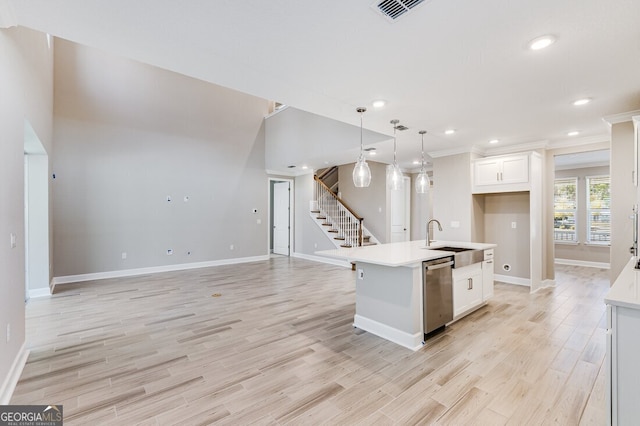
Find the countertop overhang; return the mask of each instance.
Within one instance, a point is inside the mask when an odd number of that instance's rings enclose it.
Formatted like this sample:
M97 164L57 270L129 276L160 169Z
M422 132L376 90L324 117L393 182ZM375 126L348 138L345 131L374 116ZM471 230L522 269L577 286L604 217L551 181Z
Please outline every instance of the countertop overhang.
M315 253L317 255L354 262L361 262L393 267L414 267L421 266L423 261L431 260L448 256L454 256L454 252L435 250L433 248L443 247L448 246L483 250L488 249L495 248L497 244L467 242L445 241L435 241L427 248L424 239L415 241L381 244L376 245L328 250L319 251Z
M605 303L613 305L635 309L640 309L640 270L633 269L637 261L637 258L632 257L614 282L611 288L605 298Z

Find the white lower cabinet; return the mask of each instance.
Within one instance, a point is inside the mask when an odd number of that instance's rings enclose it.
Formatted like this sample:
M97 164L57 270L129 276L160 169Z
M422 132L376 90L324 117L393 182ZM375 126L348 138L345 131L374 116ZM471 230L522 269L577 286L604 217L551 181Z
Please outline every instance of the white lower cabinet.
M608 374L607 405L609 409L608 424L617 425L626 425L637 424L640 417L640 407L638 395L638 391L640 384L640 340L637 335L640 328L640 310L618 306L607 305L607 358L606 363Z
M494 263L493 259L482 261L482 302L486 301L492 297L494 293Z
M480 262L460 268L453 269L453 298L454 318L483 303L483 276L482 263Z

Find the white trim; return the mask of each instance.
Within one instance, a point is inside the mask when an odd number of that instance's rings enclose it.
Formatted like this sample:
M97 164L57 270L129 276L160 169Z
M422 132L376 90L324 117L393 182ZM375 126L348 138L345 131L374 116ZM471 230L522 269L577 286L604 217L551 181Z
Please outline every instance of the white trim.
M21 347L0 389L0 405L7 405L10 401L16 386L21 375L29 355L29 350L26 349L26 341Z
M54 277L52 281L53 288L58 285L87 281L115 278L127 277L157 273L194 269L217 266L236 264L254 262L269 260L270 255L255 256L240 258L224 259L211 261L188 263L133 269L102 272Z
M617 114L615 114L606 116L601 119L611 127L611 125L625 122L632 121L632 117L640 114L640 110L631 111Z
M500 146L493 148L486 148L486 155L488 156L507 155L519 153L523 153L540 149L547 149L549 144L548 140L543 140L534 142L527 143L523 143L512 145Z
M587 267L603 269L610 269L610 263L602 262L596 262L579 260L567 259L563 259L557 258L553 260L555 264L563 265Z
M50 289L51 288L47 287L46 288L30 289L29 292L29 299L33 298L48 297L51 295Z
M290 257L294 249L294 238L295 216L295 201L294 197L295 189L295 179L274 177L268 176L268 197L267 220L267 252L270 253L272 252L271 248L272 244L271 237L271 219L272 201L272 187L271 182L289 182L289 255Z
M294 252L290 255L293 257L321 263L329 264L331 265L351 268L351 263L347 261L318 256L300 253Z
M497 274L494 274L494 282L497 281L512 284L530 287L531 285L531 281L529 278L525 278L515 277Z
M466 153L471 153L481 155L485 155L486 153L485 151L480 149L474 145L471 148L467 147L462 147L443 150L435 151L430 151L426 153L432 158L437 158Z
M414 351L420 350L423 345L424 334L421 332L413 334L413 335L365 317L356 314L354 317L354 327L361 329Z

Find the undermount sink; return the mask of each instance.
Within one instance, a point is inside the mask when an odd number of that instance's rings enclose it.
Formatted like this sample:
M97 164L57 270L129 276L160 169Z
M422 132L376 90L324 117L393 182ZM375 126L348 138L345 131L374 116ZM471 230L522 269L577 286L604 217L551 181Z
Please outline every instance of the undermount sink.
M455 252L457 253L470 250L474 250L470 248L454 247L446 246L444 247L435 247L437 248L426 247L427 249L445 251Z
M454 268L459 268L470 265L476 263L482 262L484 259L484 250L475 249L459 247L443 246L445 247L433 247L425 246L426 249L442 251L454 252Z

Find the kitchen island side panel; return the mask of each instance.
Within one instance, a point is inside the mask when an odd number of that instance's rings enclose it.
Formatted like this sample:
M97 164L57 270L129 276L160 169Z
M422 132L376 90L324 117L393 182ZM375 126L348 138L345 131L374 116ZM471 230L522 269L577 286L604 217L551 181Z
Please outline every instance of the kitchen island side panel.
M369 320L389 327L392 334L395 330L400 334L410 335L412 338L421 339L422 335L422 267L390 267L367 263L356 262L356 318L355 325L358 326L358 318ZM367 330L375 334L380 335L380 330ZM388 338L390 336L380 336Z

